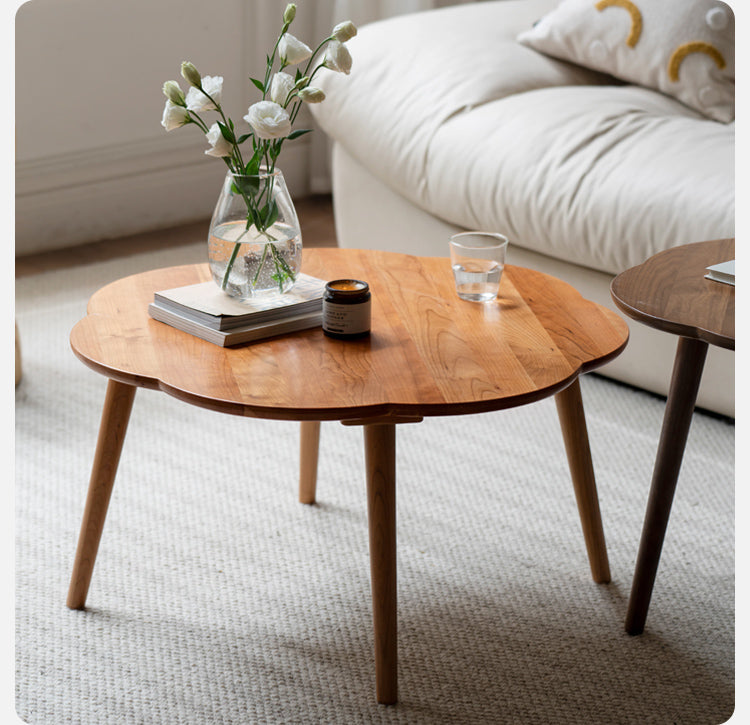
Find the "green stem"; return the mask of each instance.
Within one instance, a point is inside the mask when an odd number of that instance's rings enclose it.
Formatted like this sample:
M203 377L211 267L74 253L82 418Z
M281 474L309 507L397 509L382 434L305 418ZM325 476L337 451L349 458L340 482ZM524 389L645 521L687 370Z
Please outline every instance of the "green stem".
M244 231L240 236L236 242L235 240L234 246L226 267L222 282L221 289L226 290L230 274L237 257L241 244L240 240L249 230L250 225L249 220Z
M233 249L230 257L227 264L223 278L222 282L221 289L225 291L228 283L229 277L237 256L240 248L240 244L236 242Z
M265 244L264 247L261 259L252 282L253 289L257 283L258 278L261 270L265 262L267 255L267 251L269 244Z
M304 76L308 75L309 68L310 68L317 54L318 54L325 44L334 39L334 36L332 35L323 40L317 47L313 52L309 59L304 72L301 74ZM315 72L317 72L317 68L312 75L314 76ZM320 68L323 64L317 67ZM311 81L313 76L310 76Z
M266 71L264 79L264 89L262 98L265 100L267 91L269 87L270 76L278 46L282 37L287 31L289 27L290 23L285 23L277 39L267 63Z

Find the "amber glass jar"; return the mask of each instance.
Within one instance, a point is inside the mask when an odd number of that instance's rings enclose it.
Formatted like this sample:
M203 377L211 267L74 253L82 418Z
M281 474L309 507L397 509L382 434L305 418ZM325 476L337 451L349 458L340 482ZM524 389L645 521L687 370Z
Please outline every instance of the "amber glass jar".
M363 337L370 333L371 310L371 294L367 283L359 280L349 279L339 279L327 283L323 300L323 316L322 327L324 334L332 338L345 339L351 339Z

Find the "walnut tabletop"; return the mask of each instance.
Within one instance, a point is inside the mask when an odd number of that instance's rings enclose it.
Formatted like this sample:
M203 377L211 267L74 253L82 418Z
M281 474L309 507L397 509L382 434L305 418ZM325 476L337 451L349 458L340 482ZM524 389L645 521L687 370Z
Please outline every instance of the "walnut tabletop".
M324 279L352 277L368 281L372 294L372 332L368 339L348 341L327 338L318 328L232 348L222 348L150 318L146 309L155 291L211 279L207 264L161 269L124 278L97 291L88 304L88 314L71 332L73 352L86 364L106 376L131 385L160 389L187 402L221 411L256 417L299 420L335 420L476 413L532 402L563 389L580 374L606 363L620 352L628 339L627 325L614 313L581 297L572 287L548 275L506 265L497 303L471 304L457 298L449 260L361 250L304 249L303 271Z
M614 279L611 286L613 301L625 314L643 324L670 333L692 338L733 350L735 346L735 286L705 279L706 267L735 258L735 239L725 239L689 244L669 249L655 255L639 265L623 272Z
M611 294L614 302L624 313L639 322L679 337L654 468L625 622L626 631L633 635L643 633L677 482L709 345L735 350L735 286L705 278L706 267L736 258L734 238L687 244L666 250L617 276L611 284Z
M355 278L368 282L372 295L371 335L366 339L342 340L325 337L320 327L232 348L220 347L150 318L147 309L156 291L210 280L208 264L161 269L128 277L104 287L91 297L87 315L71 332L72 351L86 364L109 379L67 601L71 610L84 608L136 389L140 387L158 389L189 403L227 413L262 418L301 421L299 501L315 502L320 424L332 420L363 426L375 652L375 691L379 703L397 701L396 564L396 469L395 440L397 424L420 422L423 417L479 413L525 404L554 395L592 576L597 583L611 580L578 377L618 356L628 340L628 327L616 313L582 298L574 288L548 275L510 265L505 268L496 302L475 304L457 298L449 258L421 258L381 251L313 249L302 252L304 273L324 279Z

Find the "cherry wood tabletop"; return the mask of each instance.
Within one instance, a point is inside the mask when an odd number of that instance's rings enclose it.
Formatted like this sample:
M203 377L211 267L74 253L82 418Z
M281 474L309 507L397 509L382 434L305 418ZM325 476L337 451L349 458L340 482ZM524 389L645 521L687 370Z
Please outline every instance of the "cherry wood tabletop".
M723 239L689 244L669 249L655 255L643 263L620 274L612 282L611 291L614 302L628 316L648 326L667 332L704 341L711 344L733 350L735 346L735 287L704 278L707 266L735 259L735 239Z
M317 328L232 348L222 348L150 318L146 309L156 291L211 279L207 263L155 270L127 277L107 285L91 296L86 315L71 332L72 350L85 364L110 378L126 384L162 390L187 402L224 412L255 417L295 420L397 419L418 416L474 413L522 405L554 394L569 385L580 374L602 365L619 354L628 340L627 325L616 313L582 298L576 290L556 278L524 268L506 266L497 301L485 304L462 301L456 295L449 258L422 258L396 253L347 249L305 249L302 268L308 274L328 280L347 276L368 281L372 294L372 324L369 338L347 341L328 338Z

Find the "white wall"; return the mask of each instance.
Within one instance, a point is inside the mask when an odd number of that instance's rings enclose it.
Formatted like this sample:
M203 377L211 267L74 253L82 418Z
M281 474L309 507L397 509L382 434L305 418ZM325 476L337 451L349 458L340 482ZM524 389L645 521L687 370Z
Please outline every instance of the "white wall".
M188 88L179 73L181 60L191 60L203 74L224 76L224 108L237 124L258 94L246 78L263 74L265 60L279 27L286 0L31 0L19 8L15 19L16 79L16 255L165 227L210 216L226 169L224 162L204 155L205 139L197 127L192 125L167 133L160 123L165 100L161 89L165 80L175 79ZM307 194L309 135L287 143L279 161L294 197ZM319 39L312 36L314 0L301 1L292 32L311 43Z

